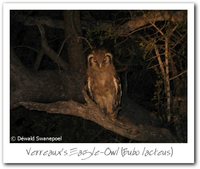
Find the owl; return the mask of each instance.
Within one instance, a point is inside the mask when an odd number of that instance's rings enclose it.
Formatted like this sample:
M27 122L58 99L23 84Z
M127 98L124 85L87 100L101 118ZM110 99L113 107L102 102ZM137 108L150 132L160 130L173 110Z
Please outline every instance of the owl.
M86 87L91 98L100 108L104 113L106 113L112 121L116 120L118 111L120 106L122 93L120 80L118 76L115 68L113 64L113 58L112 54L102 49L95 49L97 50L93 50L91 54L89 54L88 59L87 78L87 82Z

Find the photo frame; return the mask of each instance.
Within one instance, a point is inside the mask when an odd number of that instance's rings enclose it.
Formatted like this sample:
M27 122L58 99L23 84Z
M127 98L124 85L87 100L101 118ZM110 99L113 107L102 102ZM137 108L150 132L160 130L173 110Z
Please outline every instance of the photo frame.
M74 163L72 164L85 163L90 164L94 163L98 164L111 163L121 163L125 164L140 163L194 163L194 119L195 115L194 108L194 3L4 3L3 8L3 88L3 157L4 163ZM28 136L18 135L11 135L11 107L12 102L11 83L11 61L10 56L12 55L11 44L12 35L11 28L11 11L18 11L20 10L83 10L124 10L169 11L187 11L187 69L187 142L182 142L166 143L162 142L158 143L145 142L131 143L94 143L68 142L61 143L62 135L56 136L42 137L35 135ZM60 26L58 23L56 26ZM137 135L137 132L133 134Z

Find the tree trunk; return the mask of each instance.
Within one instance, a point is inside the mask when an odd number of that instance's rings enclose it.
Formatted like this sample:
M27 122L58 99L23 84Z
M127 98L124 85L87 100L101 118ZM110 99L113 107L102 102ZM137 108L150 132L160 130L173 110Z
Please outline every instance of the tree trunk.
M86 66L85 57L83 56L82 43L82 42L79 37L81 36L81 29L80 16L80 12L78 11L64 11L64 25L65 37L67 40L67 45L68 61L70 66L70 70L85 74Z
M22 101L27 101L48 102L52 102L60 100L66 100L73 99L81 102L82 101L84 100L81 91L84 85L83 80L83 78L79 73L75 72L71 74L67 72L54 71L50 70L39 71L39 72L35 71L31 71L25 68L13 51L11 51L11 87L11 102L10 104L11 108L15 107L15 104Z

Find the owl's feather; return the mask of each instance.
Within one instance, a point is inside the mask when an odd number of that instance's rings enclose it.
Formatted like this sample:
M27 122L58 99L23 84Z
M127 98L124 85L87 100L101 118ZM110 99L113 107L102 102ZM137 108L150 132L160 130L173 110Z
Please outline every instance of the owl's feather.
M119 77L115 76L114 75L113 80L116 92L116 96L115 105L114 104L115 108L116 109L119 105L120 107L121 101L122 93L120 80Z
M94 99L92 91L91 83L91 79L92 78L88 77L87 82L88 91L91 98Z

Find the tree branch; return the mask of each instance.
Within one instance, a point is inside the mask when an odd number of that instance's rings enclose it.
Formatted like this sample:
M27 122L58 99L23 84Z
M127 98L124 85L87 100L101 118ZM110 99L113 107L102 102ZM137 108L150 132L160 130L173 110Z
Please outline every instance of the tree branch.
M184 71L173 77L172 77L169 79L170 81L175 79L184 74L187 73L187 70Z
M48 43L45 36L45 32L43 26L39 24L38 23L38 27L41 35L41 43L44 53L51 59L65 70L68 70L68 64L61 58L59 56L55 51L48 46Z
M54 28L63 29L64 29L64 22L61 20L50 19L49 17L35 17L20 15L18 15L15 17L18 22L22 22L24 25L29 26L35 26L39 24Z
M40 64L42 60L42 58L44 54L44 53L43 49L41 49L36 57L36 60L34 64L34 69L37 70L39 69Z
M121 26L119 27L117 31L120 36L126 36L130 34L130 32L134 31L140 28L150 24L153 23L160 21L170 21L176 23L178 23L184 21L186 13L185 11L180 11L176 12L172 11L152 11L148 12L148 15L139 16L135 18L134 19L127 22Z
M139 141L144 142L176 142L176 140L167 129L162 128L158 128L148 125L149 126L141 125L138 126L124 117L119 117L114 123L113 121L109 119L109 117L104 114L95 103L90 100L90 99L85 92L84 94L85 98L86 96L87 104L83 104L76 102L72 100L68 101L60 101L52 103L44 104L45 103L27 102L21 102L17 104L17 106L21 105L30 110L44 111L48 113L52 113L69 115L81 117L84 119L92 121L98 124L104 128L125 137L130 139Z
M164 80L166 76L164 65L161 58L159 51L156 44L154 44L154 47L156 55L160 68L163 78Z
M112 34L115 36L126 36L130 35L130 32L135 32L136 30L155 22L160 21L165 21L167 20L172 22L177 23L184 21L186 13L185 11L175 11L177 12L171 11L151 11L146 15L136 17L120 26L118 25L114 25L111 23L107 22L103 22L97 25L93 25L97 23L93 23L92 25L87 22L81 21L81 24L83 28L90 29L94 29L94 26L98 26L99 30L107 32L111 30L116 33ZM60 20L51 19L47 17L33 17L27 16L19 15L15 17L18 22L22 22L27 26L33 26L38 24L45 25L49 27L61 29L64 29L64 21Z

